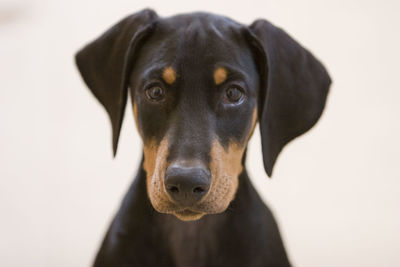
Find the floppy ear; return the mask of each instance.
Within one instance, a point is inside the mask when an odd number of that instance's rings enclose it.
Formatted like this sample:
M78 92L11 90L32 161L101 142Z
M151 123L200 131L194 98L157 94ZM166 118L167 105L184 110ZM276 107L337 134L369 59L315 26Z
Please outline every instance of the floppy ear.
M257 59L261 65L262 71L260 94L261 98L259 113L259 117L264 165L267 175L271 176L274 164L280 152L288 142L310 129L318 120L324 108L327 95L331 81L329 76L323 65L309 52L282 30L265 20L257 20L249 27L253 35L253 42L261 50Z
M154 27L154 22L157 18L157 14L153 10L146 9L129 16L122 20L98 38L87 45L77 53L75 58L77 66L86 84L95 96L105 108L111 120L113 136L113 145L114 157L116 153L119 136L125 109L127 98L128 77L130 73L134 59L134 53L146 36L148 36Z

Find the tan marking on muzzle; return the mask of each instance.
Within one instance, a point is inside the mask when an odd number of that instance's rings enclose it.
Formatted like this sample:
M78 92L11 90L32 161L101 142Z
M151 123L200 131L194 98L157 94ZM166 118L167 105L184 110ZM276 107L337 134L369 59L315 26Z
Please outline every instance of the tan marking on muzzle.
M174 83L176 79L176 71L171 67L167 67L165 68L164 69L162 75L163 80L168 84L170 84L170 85Z
M212 144L210 155L211 156L210 169L212 177L212 182L209 193L199 205L202 211L209 213L219 213L225 211L226 209L234 198L238 187L238 178L243 169L241 162L245 148L246 147L233 142L230 143L227 149L223 148L219 141L214 140Z
M153 206L157 211L162 212L168 212L169 204L170 202L167 196L164 185L164 177L167 165L166 159L168 155L168 141L165 137L157 147L156 141L151 141L144 144L144 160L143 167L146 172L146 182L148 195Z
M218 67L214 72L214 81L216 85L219 85L223 83L227 78L227 71L226 69L222 67Z

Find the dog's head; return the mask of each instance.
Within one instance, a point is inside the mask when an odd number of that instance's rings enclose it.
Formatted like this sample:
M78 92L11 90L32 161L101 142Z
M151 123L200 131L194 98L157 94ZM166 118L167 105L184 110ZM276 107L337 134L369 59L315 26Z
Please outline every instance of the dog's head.
M242 170L243 159L247 143L258 120L262 138L262 148L266 172L271 175L274 163L281 150L289 141L305 132L315 124L323 110L330 82L330 78L321 63L283 31L264 20L259 20L247 27L225 17L204 13L197 13L160 19L152 10L143 10L124 19L79 52L76 57L78 67L88 86L107 111L112 122L114 154L116 152L118 139L129 87L132 98L133 111L138 130L143 140L144 159L143 166L147 176L147 190L151 203L158 212L173 214L183 220L194 220L204 215L223 212L234 198L238 185L238 178Z

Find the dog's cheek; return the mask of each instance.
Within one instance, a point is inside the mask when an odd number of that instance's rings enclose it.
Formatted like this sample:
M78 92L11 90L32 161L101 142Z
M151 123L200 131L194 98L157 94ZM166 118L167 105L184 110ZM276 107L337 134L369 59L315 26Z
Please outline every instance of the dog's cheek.
M135 103L133 103L133 111L135 123L137 128L139 129L138 124L138 117L137 113L138 115L137 108L137 104Z
M212 176L212 180L211 189L203 204L203 207L207 213L219 213L225 211L226 209L234 198L238 187L238 178L243 169L241 162L244 152L245 146L232 142L229 144L228 149L224 149L220 143L214 139L210 153L211 157L210 168Z
M144 158L143 167L146 172L146 184L148 195L153 206L157 211L162 212L168 212L168 205L169 201L166 193L164 187L163 176L164 178L167 162L166 164L166 159L168 155L168 141L165 137L160 143L157 147L156 141L149 141L144 144Z
M254 132L258 117L258 112L257 108L254 108L252 115L252 118L251 125L249 133L247 137L246 144L247 146L247 143L250 139L252 136Z
M133 112L135 124L139 134L142 138L143 140L143 135L139 124L138 117L138 110L136 102L133 102Z
M150 196L151 186L151 182L155 169L157 155L158 147L155 141L151 141L145 142L143 146L144 156L143 169L145 170L146 174L146 184L148 193Z

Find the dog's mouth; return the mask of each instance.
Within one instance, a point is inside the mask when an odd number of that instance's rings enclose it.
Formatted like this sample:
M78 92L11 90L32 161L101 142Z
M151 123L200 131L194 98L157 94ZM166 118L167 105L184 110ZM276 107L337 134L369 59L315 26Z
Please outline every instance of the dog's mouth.
M192 210L187 208L184 208L186 209L175 211L172 213L181 220L186 221L198 220L199 219L207 213Z

